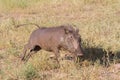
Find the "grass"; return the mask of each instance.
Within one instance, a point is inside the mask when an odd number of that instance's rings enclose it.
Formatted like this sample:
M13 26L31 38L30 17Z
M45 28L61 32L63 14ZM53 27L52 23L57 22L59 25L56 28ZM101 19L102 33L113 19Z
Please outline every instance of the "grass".
M119 69L116 69L115 65L120 61L120 56L119 52L120 46L120 24L119 26L120 20L120 5L120 1L118 0L0 0L0 65L0 79L3 80L16 80L14 79L21 80L75 80L118 80L120 79L119 75L120 75ZM82 44L83 50L85 54L86 55L84 60L79 63L74 63L73 61L67 60L61 60L60 63L60 68L58 68L57 62L53 60L49 60L49 57L52 53L43 50L32 56L29 61L25 64L21 62L19 57L22 53L23 47L27 42L31 32L37 28L37 27L32 26L30 25L18 28L15 28L14 24L31 23L31 22L39 24L40 26L44 26L48 27L55 26L63 24L67 24L67 23L76 25L79 30L80 30L79 34L81 35L82 40ZM105 65L104 61L101 61L103 57L104 53L115 54L116 56L110 64L110 67L106 68L100 63L103 62ZM61 56L62 55L67 52L62 52Z

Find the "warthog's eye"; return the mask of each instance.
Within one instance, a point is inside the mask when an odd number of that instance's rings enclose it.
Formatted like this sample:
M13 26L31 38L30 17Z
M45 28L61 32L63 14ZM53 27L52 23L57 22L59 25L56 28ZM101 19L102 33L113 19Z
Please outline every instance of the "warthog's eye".
M71 34L71 36L69 36L69 38L72 42L74 38Z

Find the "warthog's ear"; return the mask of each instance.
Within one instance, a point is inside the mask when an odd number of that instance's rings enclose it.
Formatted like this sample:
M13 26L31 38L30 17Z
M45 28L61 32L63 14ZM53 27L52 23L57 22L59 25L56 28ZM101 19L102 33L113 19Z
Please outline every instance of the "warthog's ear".
M65 29L65 33L68 34L69 32L69 30Z
M74 31L74 28L70 26L64 26L65 33L67 34Z

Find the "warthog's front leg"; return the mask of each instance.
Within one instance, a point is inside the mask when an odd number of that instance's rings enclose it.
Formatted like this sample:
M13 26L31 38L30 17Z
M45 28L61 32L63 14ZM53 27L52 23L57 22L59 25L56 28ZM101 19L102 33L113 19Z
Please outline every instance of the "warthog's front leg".
M60 65L59 61L60 55L59 50L58 49L54 49L54 51L53 51L55 55L55 58L58 64Z

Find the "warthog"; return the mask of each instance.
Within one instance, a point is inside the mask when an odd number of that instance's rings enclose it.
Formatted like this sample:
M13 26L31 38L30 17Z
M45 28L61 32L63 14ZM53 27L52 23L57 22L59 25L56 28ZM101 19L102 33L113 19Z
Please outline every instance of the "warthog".
M47 28L43 27L37 29L33 31L30 37L28 42L24 47L23 53L22 60L28 60L32 54L33 54L42 49L44 49L44 50L53 52L55 54L55 58L58 62L58 59L60 55L59 51L62 49L65 50L69 51L69 52L74 54L74 57L78 56L82 56L83 54L81 50L81 39L79 33L78 35L79 30L78 29L74 29L72 26L68 25L62 25L60 26ZM29 50L30 50L28 54L25 53ZM21 26L22 25L18 25L17 27ZM39 26L35 24L35 25L39 27ZM25 23L24 25L26 25ZM33 23L32 25L34 25Z

